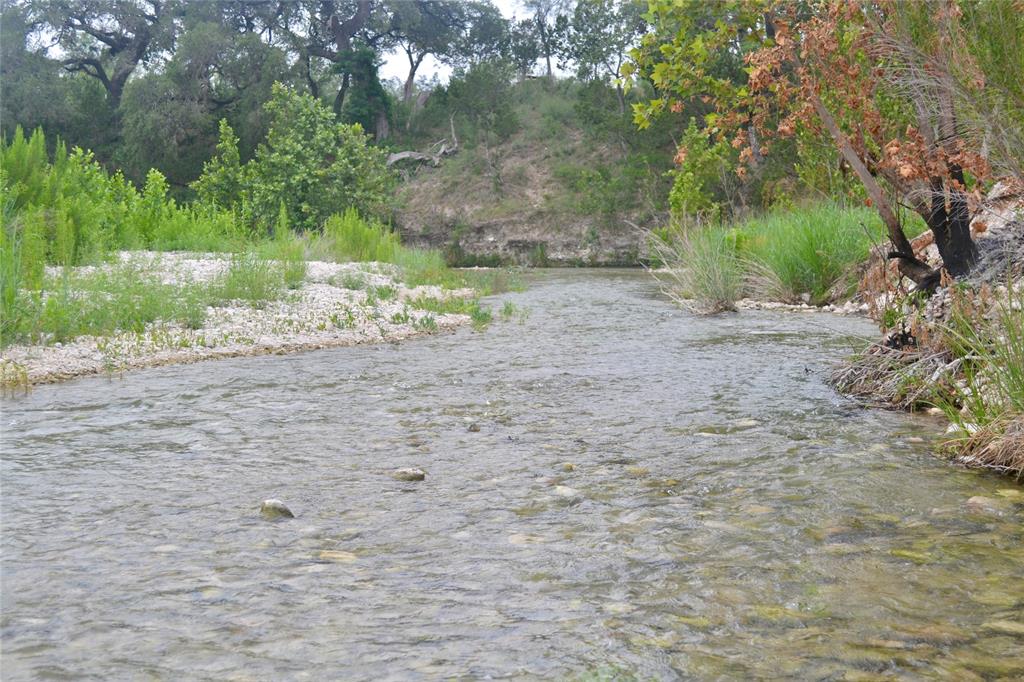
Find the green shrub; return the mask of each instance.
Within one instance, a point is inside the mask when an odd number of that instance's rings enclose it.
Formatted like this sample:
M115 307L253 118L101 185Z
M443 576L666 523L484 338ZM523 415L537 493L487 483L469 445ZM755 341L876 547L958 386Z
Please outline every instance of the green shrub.
M270 119L270 129L264 142L259 145L253 160L240 165L237 138L226 123L221 124L217 156L205 165L203 174L193 185L201 203L235 209L263 233L271 233L283 202L295 228L301 231L318 230L331 214L353 209L365 215L381 217L388 213L388 202L394 178L386 166L384 150L371 145L361 126L338 124L332 110L317 99L274 83L272 99L264 107Z

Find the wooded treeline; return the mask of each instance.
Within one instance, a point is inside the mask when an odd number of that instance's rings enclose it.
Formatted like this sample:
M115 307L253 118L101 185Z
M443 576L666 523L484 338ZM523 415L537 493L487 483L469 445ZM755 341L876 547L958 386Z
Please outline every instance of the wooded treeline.
M172 188L182 193L196 179L217 145L219 120L226 119L238 138L242 159L250 158L269 126L264 109L275 81L329 104L339 122L360 124L380 145L397 144L394 133L406 131L427 100L431 84L422 83L420 69L428 56L455 69L456 76L481 71L475 83L499 92L512 79L535 75L551 77L557 65L586 81L603 82L616 92L619 112L626 111L622 90L615 79L627 53L644 29L641 4L603 0L573 3L562 0L528 0L522 18L506 19L494 5L484 0L15 0L3 3L0 66L0 122L8 140L18 124L28 131L41 126L49 139L92 150L101 162L140 184L151 167L162 171ZM407 59L407 74L401 83L382 83L377 71L385 56L396 51ZM486 100L488 92L475 91L467 99Z

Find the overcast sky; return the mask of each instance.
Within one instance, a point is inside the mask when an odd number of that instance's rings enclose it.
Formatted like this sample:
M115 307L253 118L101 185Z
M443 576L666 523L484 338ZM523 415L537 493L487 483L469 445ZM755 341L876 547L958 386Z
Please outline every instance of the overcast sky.
M409 64L404 52L397 50L389 54L380 70L380 78L385 81L394 78L399 78L403 83L408 74ZM446 82L451 72L450 68L437 62L432 56L428 56L417 70L417 79L423 78L428 79L437 74L441 80ZM492 0L493 4L500 10L505 17L511 19L514 15L522 18L527 14L518 0Z

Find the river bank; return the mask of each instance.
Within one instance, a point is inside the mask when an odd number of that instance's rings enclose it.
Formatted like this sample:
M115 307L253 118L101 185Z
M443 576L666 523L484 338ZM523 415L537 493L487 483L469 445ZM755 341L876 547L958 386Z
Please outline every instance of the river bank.
M36 343L10 345L0 353L0 380L6 388L56 382L89 375L114 374L144 367L195 362L206 359L279 353L370 343L393 342L419 335L448 331L473 322L472 289L447 290L431 285L405 287L397 269L389 264L303 261L303 273L288 290L268 290L265 299L227 299L202 308L196 320L154 320L140 330L95 336L83 335L62 342L43 337ZM127 269L144 277L146 286L160 287L156 294L184 297L222 285L239 261L223 254L144 252L119 252L116 262L98 267L48 268L47 277L70 279L73 293L75 283ZM258 263L247 271L250 277L261 268ZM90 292L90 296L113 295L109 292Z

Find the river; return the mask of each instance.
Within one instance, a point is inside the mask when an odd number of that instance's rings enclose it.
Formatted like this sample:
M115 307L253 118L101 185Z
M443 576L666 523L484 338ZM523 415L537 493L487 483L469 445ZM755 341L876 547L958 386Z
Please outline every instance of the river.
M847 679L880 672L910 679L972 679L1024 674L1024 537L1024 501L1012 480L951 467L932 453L943 426L936 420L865 408L836 394L824 381L833 363L876 332L866 320L818 314L751 312L702 319L672 307L643 273L626 271L546 271L533 274L528 291L503 297L530 313L523 319L408 342L166 367L37 388L2 404L2 679L405 679L409 678L732 679L768 678ZM260 517L261 499L284 499L297 518L273 523ZM425 482L399 482L390 475L398 467L423 467ZM988 496L995 506L982 512L964 505L971 496Z

